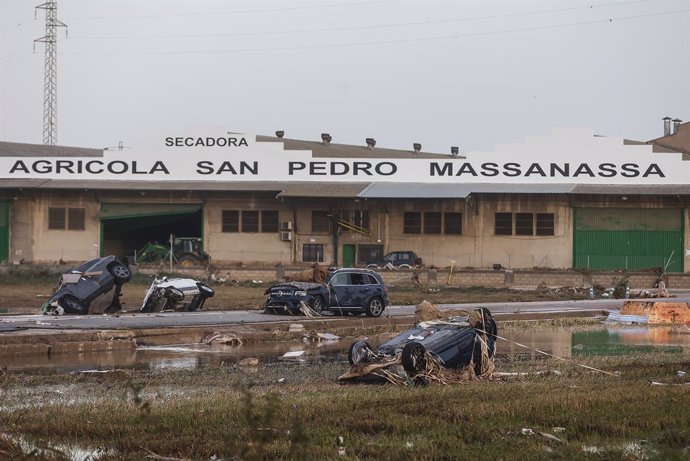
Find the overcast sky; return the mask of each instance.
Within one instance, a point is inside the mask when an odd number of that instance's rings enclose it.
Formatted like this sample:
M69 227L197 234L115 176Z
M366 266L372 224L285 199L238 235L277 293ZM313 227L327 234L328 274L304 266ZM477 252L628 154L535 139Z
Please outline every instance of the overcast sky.
M58 18L69 26L58 33L58 145L100 147L135 144L159 135L178 136L197 126L218 126L232 131L270 135L282 129L288 138L318 140L323 131L331 134L335 143L363 144L366 137L374 137L380 147L411 149L413 141L421 143L425 152L448 152L452 145L460 146L461 152L490 149L497 144L520 141L530 135L548 134L555 127L590 127L597 134L646 140L662 135L662 116L690 120L690 0L289 0L58 0ZM32 41L45 35L45 11L33 8L46 0L0 0L0 141L42 143L44 45Z

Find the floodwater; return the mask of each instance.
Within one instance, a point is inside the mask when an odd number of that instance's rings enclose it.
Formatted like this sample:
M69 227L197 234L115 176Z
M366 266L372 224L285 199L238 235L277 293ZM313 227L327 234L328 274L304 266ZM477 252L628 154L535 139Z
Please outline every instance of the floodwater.
M254 343L241 345L205 344L184 344L165 346L140 346L133 350L91 352L42 356L0 357L0 367L7 367L8 371L26 371L48 369L59 372L123 369L191 369L235 364L244 358L255 357L262 363L286 360L306 364L316 361L346 361L351 338L330 341L280 342ZM497 357L541 360L545 357L539 351L563 358L592 355L615 356L656 351L670 353L690 354L690 330L686 327L646 326L615 326L594 330L551 329L499 332L500 336L497 346ZM384 341L387 337L381 336L368 339L372 347ZM283 357L286 353L294 356L289 358Z

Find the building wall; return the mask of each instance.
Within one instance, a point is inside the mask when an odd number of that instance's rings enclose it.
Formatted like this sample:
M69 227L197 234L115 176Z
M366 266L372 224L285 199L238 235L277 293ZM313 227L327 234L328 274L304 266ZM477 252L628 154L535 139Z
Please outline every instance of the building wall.
M33 221L31 232L33 243L33 262L82 261L98 257L100 253L100 223L98 217L100 206L99 202L90 194L49 193L51 194L40 195L34 200L31 212ZM85 208L85 230L48 230L48 211L49 207Z
M286 204L274 199L236 198L234 199L212 199L206 201L204 209L204 230L205 248L215 262L222 263L240 262L245 263L259 262L264 263L287 263L292 260L293 246L293 241L285 241L281 240L280 232L263 233L223 232L222 221L222 210L277 210L279 214L279 222L293 221L292 211Z
M572 258L572 224L571 211L565 200L548 196L543 197L496 195L476 198L472 207L463 200L430 200L402 201L389 205L386 251L399 250L413 250L422 258L425 264L443 268L451 266L458 267L489 268L497 263L506 268L530 268L534 267L565 268L570 267ZM405 211L419 211L462 212L463 226L462 235L411 235L403 233L403 220ZM554 236L537 236L495 235L495 212L554 213Z
M242 193L217 193L207 198L194 191L183 198L159 197L154 200L147 194L147 202L166 199L169 203L204 202L203 229L206 249L217 263L272 264L301 263L304 244L320 244L324 246L324 264L331 264L334 251L333 235L329 232L312 232L312 210L365 210L369 213L370 235L363 235L353 232L341 232L338 236L338 262L342 264L342 245L382 244L384 252L413 249L427 266L463 268L492 268L495 263L505 268L568 268L572 266L573 219L572 206L621 206L620 200L603 197L566 198L559 195L529 195L489 194L476 197L469 203L463 199L397 199L359 200L351 198L277 199L272 194ZM102 202L118 201L136 203L143 194L126 192L98 192L27 191L10 202L10 262L35 262L82 261L100 255L100 223L98 214ZM261 233L230 233L222 231L222 211L227 209L238 210L278 210L280 222L292 222L291 240L281 240L281 232ZM554 236L495 236L495 212L554 213ZM405 211L428 212L462 212L462 235L403 234L403 223ZM50 207L81 207L85 212L85 230L48 230L48 211ZM628 199L624 206L639 207L682 207L677 200L650 197L645 199ZM684 254L677 257L683 258L685 272L690 268L690 220L684 207Z
M33 262L34 258L34 237L33 226L35 222L34 209L35 199L28 197L20 197L12 201L10 207L10 236L9 261L14 264L18 264L22 262Z

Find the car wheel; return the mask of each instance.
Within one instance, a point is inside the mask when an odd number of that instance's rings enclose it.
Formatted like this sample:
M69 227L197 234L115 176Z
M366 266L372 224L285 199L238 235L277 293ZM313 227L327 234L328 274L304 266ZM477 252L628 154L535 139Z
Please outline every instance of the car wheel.
M172 301L177 302L183 300L185 296L183 292L176 288L172 287L165 290L165 297Z
M109 268L110 273L112 274L115 279L116 283L121 284L128 282L131 279L132 275L131 271L128 267L121 263L113 263Z
M320 315L322 314L325 305L324 300L320 295L315 295L309 303L309 307L315 312Z
M413 375L418 373L426 368L426 349L421 343L414 341L405 345L402 351L401 357L402 365L406 372Z
M215 293L215 291L210 287L202 283L197 283L198 287L201 293L203 293L205 297L212 297Z
M363 341L354 341L350 346L348 352L348 363L352 366L362 363L368 362L371 351L371 347L367 342Z
M399 269L411 269L411 266L408 264L402 264L397 267Z
M383 312L385 307L381 298L376 297L371 299L365 310L366 315L369 317L379 317Z
M84 304L75 297L70 295L66 295L61 298L59 302L60 306L64 309L65 313L76 314L82 315L83 314L87 314L88 309L84 305Z

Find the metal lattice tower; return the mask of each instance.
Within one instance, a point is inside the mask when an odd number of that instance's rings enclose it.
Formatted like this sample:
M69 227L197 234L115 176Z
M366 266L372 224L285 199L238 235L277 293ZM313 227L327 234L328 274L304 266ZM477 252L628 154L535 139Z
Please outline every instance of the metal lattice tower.
M36 42L41 42L45 44L44 87L43 137L43 144L48 145L55 145L57 142L57 27L68 27L57 19L57 0L49 0L44 3L35 7L37 9L43 9L46 11L45 24L45 36L34 40L34 49Z

